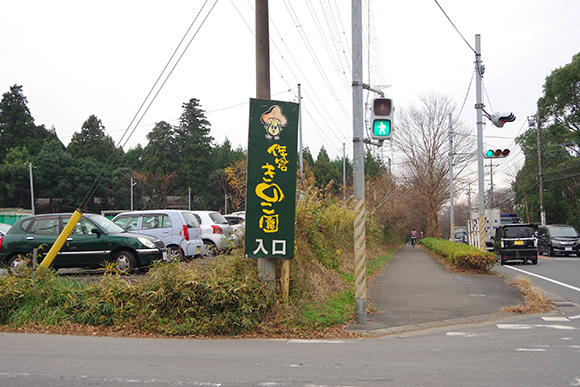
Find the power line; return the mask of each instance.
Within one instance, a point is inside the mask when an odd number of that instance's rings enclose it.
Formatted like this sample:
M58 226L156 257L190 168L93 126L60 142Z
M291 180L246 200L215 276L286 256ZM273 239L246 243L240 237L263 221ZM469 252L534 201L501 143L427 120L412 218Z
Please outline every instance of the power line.
M476 50L471 46L463 36L461 33L445 12L438 2L439 1L435 0L435 2L440 9L449 21L454 28L471 50L476 54L477 54Z

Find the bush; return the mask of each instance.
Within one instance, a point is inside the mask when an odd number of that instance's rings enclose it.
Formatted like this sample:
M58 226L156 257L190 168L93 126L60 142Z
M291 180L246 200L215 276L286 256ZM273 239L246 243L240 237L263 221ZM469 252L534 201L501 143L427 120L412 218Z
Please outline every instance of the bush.
M425 238L420 241L420 243L433 252L442 256L451 264L455 267L461 269L474 270L483 272L487 272L493 265L496 261L496 256L492 253L482 251L473 246L455 243L445 239Z

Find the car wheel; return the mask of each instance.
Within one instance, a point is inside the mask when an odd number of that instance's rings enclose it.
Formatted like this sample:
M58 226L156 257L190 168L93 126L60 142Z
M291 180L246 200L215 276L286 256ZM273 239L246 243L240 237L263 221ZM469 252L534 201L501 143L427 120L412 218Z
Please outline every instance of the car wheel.
M548 250L548 254L551 258L552 257L555 255L552 247L549 247Z
M27 268L32 267L31 260L22 254L18 254L13 256L8 260L7 265L7 269L10 274L16 276L20 275Z
M180 247L173 245L174 246L169 246L167 247L168 251L168 256L169 262L173 263L174 262L180 262L181 258L183 255Z
M125 274L132 273L136 266L136 261L135 257L131 252L127 251L121 251L116 253L113 260L116 265L119 272Z
M533 265L537 265L538 261L538 259L531 259L531 264Z
M500 257L500 265L504 265L506 261L503 257Z
M204 254L207 256L213 256L217 255L217 248L215 244L211 241L209 240L205 240L203 241L204 245Z

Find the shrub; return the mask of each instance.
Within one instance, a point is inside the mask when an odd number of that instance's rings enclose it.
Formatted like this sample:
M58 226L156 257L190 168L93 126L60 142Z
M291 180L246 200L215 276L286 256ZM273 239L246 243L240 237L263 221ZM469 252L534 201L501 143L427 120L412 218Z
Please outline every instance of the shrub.
M487 272L493 265L496 261L496 257L493 253L482 251L473 246L455 243L448 240L431 238L425 238L420 241L420 243L433 252L442 256L451 264L455 267L461 269L474 270L483 272Z

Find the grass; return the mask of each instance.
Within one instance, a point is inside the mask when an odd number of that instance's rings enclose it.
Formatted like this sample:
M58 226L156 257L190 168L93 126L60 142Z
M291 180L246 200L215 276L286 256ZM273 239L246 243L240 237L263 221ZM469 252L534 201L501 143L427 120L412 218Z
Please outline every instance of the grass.
M554 308L545 295L539 288L533 286L529 278L521 275L519 275L514 278L509 280L508 283L519 288L527 304L503 308L499 311L509 313L545 313L555 309Z
M354 320L354 269L353 212L349 205L327 199L313 188L297 205L295 257L291 262L290 279L290 299L284 303L279 293L274 293L258 280L256 260L243 258L243 251L238 250L230 255L217 256L209 265L180 265L176 263L153 266L146 276L124 276L108 265L103 277L95 281L87 281L55 275L52 271L38 270L35 279L27 272L18 277L0 278L0 324L3 330L10 330L74 334L92 334L155 337L206 337L210 336L263 337L321 337L353 334L341 332L342 328ZM394 251L385 247L385 232L370 217L367 221L367 278L371 277L387 263Z

